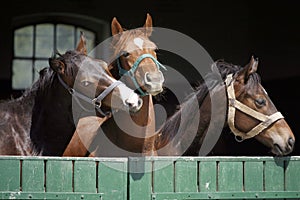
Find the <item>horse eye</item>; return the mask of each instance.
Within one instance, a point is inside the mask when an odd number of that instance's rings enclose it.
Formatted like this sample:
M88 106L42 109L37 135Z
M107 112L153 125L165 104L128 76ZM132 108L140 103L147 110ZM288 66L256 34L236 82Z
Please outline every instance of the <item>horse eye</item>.
M266 105L266 100L262 98L259 98L255 100L256 105L261 107Z
M91 83L92 82L86 81L82 81L81 84L85 87L89 86Z

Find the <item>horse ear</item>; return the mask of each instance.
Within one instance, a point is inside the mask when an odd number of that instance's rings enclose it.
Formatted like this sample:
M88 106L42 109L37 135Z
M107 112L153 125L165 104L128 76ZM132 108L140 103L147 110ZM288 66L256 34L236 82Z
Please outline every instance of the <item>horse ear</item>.
M65 70L65 64L61 61L58 60L54 58L49 58L49 64L52 69L53 70L57 73L60 74L64 74Z
M239 74L239 76L241 76L244 80L244 82L248 82L247 81L250 75L256 72L258 67L258 58L254 58L254 56L251 56L250 62L247 64Z
M81 31L80 34L80 40L76 48L76 50L86 55L87 55L86 40L84 33Z
M150 14L148 12L147 14L146 21L144 25L145 31L145 32L148 37L151 36L152 32L152 26L153 28L152 22L152 18Z
M248 66L247 67L247 72L246 77L248 78L250 74L252 74L256 72L258 67L258 58L254 58L254 56L252 55Z
M123 32L123 28L122 27L116 18L117 17L114 17L111 24L111 31L112 35L115 35L119 33Z

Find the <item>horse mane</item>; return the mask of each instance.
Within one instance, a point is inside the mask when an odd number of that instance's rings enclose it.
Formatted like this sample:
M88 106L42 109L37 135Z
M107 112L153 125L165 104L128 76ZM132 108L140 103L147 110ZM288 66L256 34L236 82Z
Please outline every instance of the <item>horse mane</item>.
M40 155L35 150L32 143L31 143L29 134L31 125L31 121L32 109L33 108L38 88L36 83L30 87L25 90L22 95L16 98L12 98L7 100L1 100L0 104L0 140L6 142L0 145L3 149L0 150L0 155L6 155L6 152L10 154L17 155Z
M194 114L199 111L191 106L190 106L195 99L191 98L196 95L199 107L199 109L208 93L218 86L220 83L220 76L223 83L229 74L237 74L243 67L226 62L222 59L220 59L216 61L211 65L211 71L207 73L204 77L204 79L199 81L194 88L194 91L187 96L185 101L181 104L178 110L170 117L166 121L160 128L157 132L160 138L156 141L158 146L160 148L168 144L171 139L174 138L178 131L180 125L187 124L184 126L189 126L190 123L195 115ZM249 78L247 82L247 86L251 87L260 83L260 76L256 73L254 73L249 76ZM185 112L190 114L186 116L181 118L182 110L186 108ZM202 126L197 128L203 128Z

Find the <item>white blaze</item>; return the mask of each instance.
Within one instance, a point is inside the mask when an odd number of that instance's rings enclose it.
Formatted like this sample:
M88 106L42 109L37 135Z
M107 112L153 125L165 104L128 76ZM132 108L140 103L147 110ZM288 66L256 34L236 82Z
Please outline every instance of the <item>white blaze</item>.
M140 49L143 49L143 45L144 41L140 38L138 37L133 40L135 45Z

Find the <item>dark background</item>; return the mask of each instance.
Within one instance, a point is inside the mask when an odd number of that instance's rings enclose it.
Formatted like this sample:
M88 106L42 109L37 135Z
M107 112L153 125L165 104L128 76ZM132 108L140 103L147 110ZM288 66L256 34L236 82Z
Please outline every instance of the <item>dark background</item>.
M81 0L55 0L47 1L29 0L25 1L17 0L10 0L1 5L0 30L0 58L1 62L0 69L0 95L1 99L9 98L13 92L11 88L11 61L13 49L13 37L12 20L16 17L32 14L49 12L54 13L73 13L92 17L107 21L109 25L113 17L117 17L120 23L128 28L134 28L142 26L145 21L146 13L151 13L153 20L153 25L179 31L191 37L197 41L204 47L214 60L221 59L239 65L245 65L249 60L251 55L256 55L260 60L258 72L261 76L263 85L278 109L285 117L295 134L297 140L296 147L300 146L300 124L297 116L300 110L299 100L300 58L300 26L299 1L287 0L278 2L274 1L201 1L175 0L133 0L121 1ZM294 154L299 154L298 147Z

